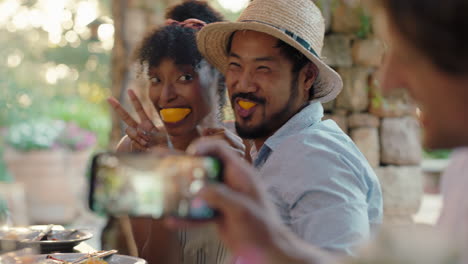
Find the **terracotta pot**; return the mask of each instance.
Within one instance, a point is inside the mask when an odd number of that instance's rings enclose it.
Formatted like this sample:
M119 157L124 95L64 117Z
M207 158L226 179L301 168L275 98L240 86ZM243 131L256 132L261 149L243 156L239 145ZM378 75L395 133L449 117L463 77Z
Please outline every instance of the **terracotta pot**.
M86 185L85 176L86 162L90 152L84 153L75 153L55 150L20 152L7 147L4 157L7 167L16 181L24 185L26 192L26 200L30 222L34 224L65 224L69 223L79 214L79 210L83 208L83 193Z

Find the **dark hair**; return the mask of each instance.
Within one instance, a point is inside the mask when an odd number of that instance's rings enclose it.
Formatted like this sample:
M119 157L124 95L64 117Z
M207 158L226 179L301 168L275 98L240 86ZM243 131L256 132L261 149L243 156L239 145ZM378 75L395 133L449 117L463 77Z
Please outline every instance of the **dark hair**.
M304 54L299 51L282 40L278 40L278 42L275 47L280 49L280 53L284 55L288 59L292 62L293 65L292 70L292 74L297 75L302 68L307 65L307 63L311 62ZM309 90L309 100L312 100L316 94L319 83L318 81L318 74L317 74L315 82ZM226 51L228 55L231 50L233 37L236 32L233 32L229 38Z
M199 67L203 59L197 47L196 40L196 30L191 28L187 28L176 25L168 25L155 30L145 37L136 51L135 56L140 68L140 73L147 69L159 66L161 62L165 59L173 60L176 65L190 65L195 68ZM224 105L226 101L225 99L226 89L223 78L219 77L216 89L218 107L221 109ZM212 74L217 74L212 66L213 69ZM220 112L219 118L222 118L222 112Z
M440 69L448 73L456 75L460 75L468 72L468 38L467 34L468 22L466 18L468 11L468 1L463 0L379 0L388 13L392 23L403 36L407 40L418 49L434 63Z
M312 62L302 53L282 40L278 40L277 48L280 48L280 52L293 63L292 72L292 73L297 75L302 68L308 64L306 63ZM319 82L318 81L318 77L319 71L316 76L316 80L314 82L312 86L309 90L309 100L312 100L316 95L318 91Z
M202 59L202 56L198 50L196 43L195 35L196 31L194 29L182 27L175 25L169 25L157 29L152 32L146 37L143 40L140 47L136 53L137 60L143 69L146 65L147 68L158 67L162 60L167 58L173 60L178 65L190 65L196 68Z
M223 15L215 10L204 1L188 0L167 10L166 15L165 14L166 19L173 19L179 21L183 21L187 19L194 18L201 20L207 23L219 22L224 20Z
M157 67L164 58L172 59L177 65L191 65L195 68L200 62L202 57L197 47L196 40L196 32L194 29L175 26L166 26L150 32L142 42L139 49L136 52L137 59L142 67L146 62L148 67ZM223 16L204 1L191 0L187 0L182 3L169 8L164 17L179 21L183 21L187 19L194 18L201 20L207 23L219 22L223 20Z
M293 63L292 73L298 73L310 60L302 53L298 51L298 50L281 40L278 40L278 44L275 47L280 49L280 53L282 54Z

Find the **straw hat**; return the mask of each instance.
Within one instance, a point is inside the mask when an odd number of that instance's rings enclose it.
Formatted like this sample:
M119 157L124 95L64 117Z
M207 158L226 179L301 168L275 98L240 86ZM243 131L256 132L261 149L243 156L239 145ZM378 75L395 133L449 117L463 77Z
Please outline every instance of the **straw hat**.
M251 30L266 33L279 39L297 49L313 62L319 69L319 82L320 86L314 100L324 103L332 100L338 95L342 88L343 84L340 76L320 59L325 31L324 20L319 9L315 5L312 0L254 0L249 5L242 13L236 22L222 22L212 23L206 26L198 33L197 40L198 46L200 51L209 62L223 73L226 73L228 62L227 45L230 37L235 31L244 30Z

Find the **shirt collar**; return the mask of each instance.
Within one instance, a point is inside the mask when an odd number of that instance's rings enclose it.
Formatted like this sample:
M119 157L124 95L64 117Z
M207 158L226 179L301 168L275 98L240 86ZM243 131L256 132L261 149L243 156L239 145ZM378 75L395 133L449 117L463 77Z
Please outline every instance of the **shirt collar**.
M291 118L279 129L270 137L266 140L264 144L272 150L281 142L284 137L290 135L294 133L302 130L320 121L324 117L322 104L319 102L312 102Z

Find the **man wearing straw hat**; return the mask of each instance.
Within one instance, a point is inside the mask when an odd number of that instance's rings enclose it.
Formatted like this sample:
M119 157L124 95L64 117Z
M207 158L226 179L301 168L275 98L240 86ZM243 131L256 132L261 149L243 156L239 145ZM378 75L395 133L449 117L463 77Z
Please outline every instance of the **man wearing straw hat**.
M468 263L468 200L466 196L466 187L468 183L468 122L466 122L468 90L468 40L466 36L468 4L466 0L368 0L375 6L376 29L388 46L380 77L380 85L384 91L390 92L396 89L406 89L422 109L421 123L425 126L424 145L430 148L457 148L454 159L443 177L444 204L438 226L448 235L450 240L436 232L437 237L416 235L412 232L413 239L396 239L401 244L395 244L386 236L379 242L373 242L374 247L362 261L354 259L344 263ZM216 155L225 162L225 185L214 185L206 187L199 194L210 206L219 209L222 217L215 220L222 237L234 254L240 258L242 263L327 263L327 257L314 247L306 244L277 224L276 216L271 211L253 170L220 142L208 141L204 140L191 147L191 153L199 155ZM429 228L422 226L424 232L429 232Z
M236 119L236 130L241 137L254 140L254 164L259 170L258 177L266 186L270 197L286 226L307 242L328 250L349 254L353 254L353 248L369 236L382 220L382 202L380 186L376 176L363 155L345 133L332 120L322 121L323 113L322 104L334 99L342 89L342 81L339 75L324 63L320 58L324 35L324 19L312 0L255 0L244 10L237 22L222 22L208 25L201 30L197 38L199 49L208 61L224 73Z

